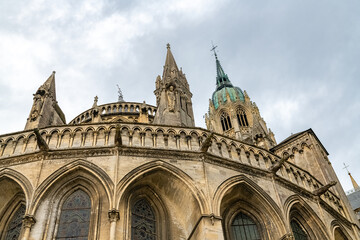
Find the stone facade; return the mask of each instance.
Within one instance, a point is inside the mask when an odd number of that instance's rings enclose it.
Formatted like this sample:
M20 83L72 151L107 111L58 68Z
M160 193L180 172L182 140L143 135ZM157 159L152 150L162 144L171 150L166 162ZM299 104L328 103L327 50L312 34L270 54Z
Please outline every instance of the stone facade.
M233 126L223 131L220 116L214 106L207 116L208 130L195 127L192 110L191 95L185 76L178 68L168 45L167 56L163 77L157 77L156 84L157 107L141 103L116 102L97 106L97 98L92 108L83 112L66 125L56 104L47 105L46 101L39 105L35 99L30 115L35 110L41 109L37 119L53 113L61 119L27 124L25 131L0 135L0 240L7 239L64 239L71 236L75 239L200 239L244 239L239 236L248 234L246 239L299 239L299 234L304 233L308 239L360 239L358 222L341 186L327 157L327 152L311 129L293 135L276 146L274 135L267 128L256 106L248 100L244 92L244 102L238 97L232 101L230 94L218 109L238 109L239 105L248 115L247 126ZM234 123L239 120L234 112L228 118ZM251 233L240 233L244 229L254 231ZM42 96L51 95L49 89ZM49 82L55 83L53 74ZM242 131L240 127L245 127L249 131ZM55 102L55 87L52 96Z

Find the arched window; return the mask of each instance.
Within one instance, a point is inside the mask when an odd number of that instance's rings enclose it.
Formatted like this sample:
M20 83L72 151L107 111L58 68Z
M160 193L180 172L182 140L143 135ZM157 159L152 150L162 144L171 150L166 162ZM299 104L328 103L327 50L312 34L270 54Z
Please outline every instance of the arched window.
M337 228L336 228L334 233L335 240L348 240L348 239L339 227Z
M223 131L226 131L232 128L232 126L231 121L229 116L226 112L222 112L221 116L220 118Z
M79 189L74 192L66 199L61 208L61 212L56 239L72 239L83 240L88 239L91 210L91 201L89 195L82 190Z
M154 212L148 201L145 199L141 199L134 204L131 210L131 239L134 240L153 240L157 239L156 222L156 220Z
M21 204L12 217L10 222L9 223L6 231L5 240L8 240L19 239L21 231L22 224L22 220L25 214L25 212L26 208L24 204Z
M290 224L292 229L292 230L295 240L308 240L308 236L306 232L304 231L302 226L295 220L291 220Z
M240 126L241 127L247 127L249 126L246 114L244 110L240 109L238 109L237 112L237 119Z
M235 240L260 240L261 238L256 224L253 220L252 218L241 212L239 213L238 213L234 219L231 224L231 229L232 239Z

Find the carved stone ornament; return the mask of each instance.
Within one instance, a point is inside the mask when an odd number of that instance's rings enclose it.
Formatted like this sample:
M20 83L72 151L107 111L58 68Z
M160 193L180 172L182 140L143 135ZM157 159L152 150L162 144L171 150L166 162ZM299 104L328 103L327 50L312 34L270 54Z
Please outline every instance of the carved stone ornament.
M23 219L23 226L26 228L31 228L36 222L35 218L33 217L35 216L29 215L25 215Z
M109 209L108 216L108 217L110 221L111 222L118 221L120 219L119 212L118 210L114 209L110 210Z

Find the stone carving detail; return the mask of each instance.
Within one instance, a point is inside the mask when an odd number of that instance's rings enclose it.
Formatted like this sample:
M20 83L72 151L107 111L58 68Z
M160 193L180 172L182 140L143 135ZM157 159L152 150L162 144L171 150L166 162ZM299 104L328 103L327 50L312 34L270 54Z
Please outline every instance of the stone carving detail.
M35 94L34 95L34 101L30 116L30 121L35 121L38 117L40 114L43 104L43 91L39 91Z

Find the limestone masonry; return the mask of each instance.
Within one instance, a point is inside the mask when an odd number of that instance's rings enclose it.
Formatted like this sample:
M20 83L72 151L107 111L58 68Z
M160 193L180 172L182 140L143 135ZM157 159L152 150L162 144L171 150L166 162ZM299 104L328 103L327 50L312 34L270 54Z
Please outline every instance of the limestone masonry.
M24 240L77 239L143 240L178 239L200 240L211 239L243 240L272 239L322 239L329 240L360 239L359 222L350 205L328 158L328 153L315 134L311 129L292 135L278 144L273 133L267 126L257 106L245 91L234 85L223 69L215 52L216 71L216 88L209 102L209 110L205 117L207 129L195 127L190 87L184 73L178 67L168 43L163 74L156 77L155 84L156 107L145 103L127 102L120 97L118 102L99 105L96 96L92 108L84 111L68 123L56 99L55 71L35 93L24 131L0 135L0 240L20 239Z

